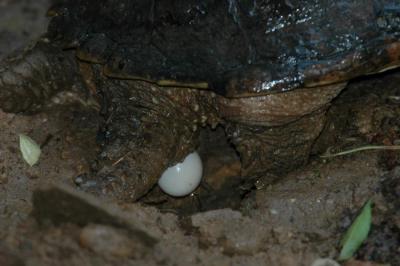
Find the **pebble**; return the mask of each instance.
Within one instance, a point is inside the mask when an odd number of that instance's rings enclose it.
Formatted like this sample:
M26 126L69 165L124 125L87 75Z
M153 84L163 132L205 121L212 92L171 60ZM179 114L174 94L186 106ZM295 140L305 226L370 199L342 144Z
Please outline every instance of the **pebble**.
M144 252L142 245L136 241L136 242L129 238L127 233L125 230L116 228L110 226L95 224L90 224L83 228L80 234L79 238L79 242L81 246L90 250L97 254L106 256L125 257L132 257L136 258L141 256Z

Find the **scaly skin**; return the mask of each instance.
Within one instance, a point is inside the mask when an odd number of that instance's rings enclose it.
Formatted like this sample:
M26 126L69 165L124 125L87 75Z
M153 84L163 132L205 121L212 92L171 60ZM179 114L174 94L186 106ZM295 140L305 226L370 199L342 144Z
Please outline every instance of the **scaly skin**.
M57 45L50 44L45 40L41 40L32 48L27 49L22 55L13 58L9 58L2 63L0 69L0 106L3 111L16 113L23 112L31 113L39 111L46 102L53 96L59 92L68 90L78 92L83 92L84 88L83 81L78 71L78 65L73 51L65 52Z
M36 112L54 95L66 90L97 94L104 119L101 131L105 137L99 157L100 164L93 175L99 183L94 192L106 191L123 200L134 201L142 197L156 184L159 177L166 168L179 162L198 146L198 131L200 127L207 125L214 127L218 124L225 126L228 136L240 154L243 166L242 175L248 182L266 173L281 174L305 163L313 143L323 127L325 113L330 101L344 88L343 84L316 90L309 89L260 97L237 99L229 99L209 91L185 88L163 87L142 81L113 79L103 75L101 65L97 64L85 64L77 59L72 51L63 51L49 43L39 42L34 48L25 52L21 57L7 61L6 66L0 74L0 105L3 110L9 112ZM117 177L110 180L110 176Z
M63 51L58 47L46 42L39 42L33 48L28 50L18 58L9 59L4 62L5 67L0 71L0 108L7 112L28 114L40 111L50 100L55 94L65 91L74 91L83 94L97 94L101 111L105 119L101 129L106 137L101 145L102 149L99 155L100 164L93 175L99 185L92 191L99 194L106 190L118 198L125 200L134 201L142 196L157 183L158 178L166 168L179 162L197 147L199 129L208 123L215 125L219 123L211 94L205 95L194 89L178 88L163 88L147 82L111 79L103 76L97 65L86 64L76 59L74 51ZM117 177L112 180L108 180L110 176Z
M104 133L106 137L101 154L101 165L98 173L99 177L105 177L110 175L119 177L112 187L117 197L126 200L137 200L156 184L163 171L167 168L181 161L198 146L198 138L199 128L207 123L219 123L210 97L200 95L200 91L180 88L162 88L146 82L103 79L101 87L107 98L106 105L107 113L103 127Z

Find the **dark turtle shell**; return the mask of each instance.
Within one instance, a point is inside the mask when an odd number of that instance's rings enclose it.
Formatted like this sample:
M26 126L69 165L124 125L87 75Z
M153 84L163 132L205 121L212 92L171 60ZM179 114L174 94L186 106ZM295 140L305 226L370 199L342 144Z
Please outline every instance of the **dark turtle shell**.
M396 0L192 0L84 0L75 1L61 0L49 12L52 17L47 37L52 41L59 42L64 48L77 48L77 55L82 60L103 64L106 75L117 78L140 79L152 81L162 85L179 85L213 90L228 97L242 97L290 90L301 87L311 87L341 82L357 76L374 73L400 65L400 2Z

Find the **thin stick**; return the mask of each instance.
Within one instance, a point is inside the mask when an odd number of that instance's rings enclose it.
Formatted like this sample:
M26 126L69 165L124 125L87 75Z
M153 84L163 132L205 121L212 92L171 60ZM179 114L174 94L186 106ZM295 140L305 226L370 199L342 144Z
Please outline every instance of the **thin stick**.
M400 146L398 145L389 146L385 146L367 145L369 146L364 146L337 153L331 154L328 149L328 151L325 154L320 156L322 158L329 158L334 157L341 156L357 152L367 150L400 150Z
M124 155L114 162L112 164L113 168L115 166L125 159L126 156L132 152L130 151L128 152Z

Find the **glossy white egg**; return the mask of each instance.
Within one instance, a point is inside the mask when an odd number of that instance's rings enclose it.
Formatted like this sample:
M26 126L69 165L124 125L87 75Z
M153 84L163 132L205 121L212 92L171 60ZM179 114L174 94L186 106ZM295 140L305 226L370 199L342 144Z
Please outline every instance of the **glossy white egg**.
M203 168L201 158L197 152L193 152L186 157L183 162L179 163L172 167L170 167L163 173L158 182L159 187L166 193L172 196L176 197L180 197L185 196L193 192L198 186L200 184L203 172Z

